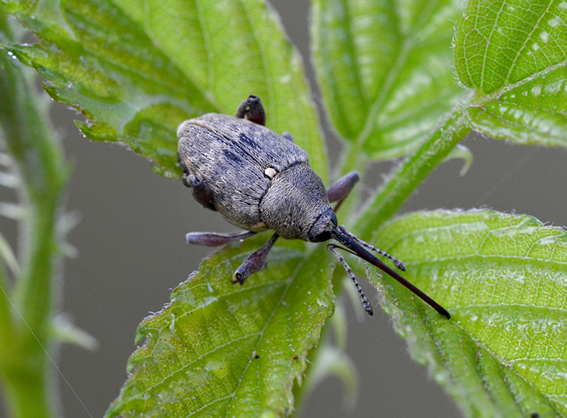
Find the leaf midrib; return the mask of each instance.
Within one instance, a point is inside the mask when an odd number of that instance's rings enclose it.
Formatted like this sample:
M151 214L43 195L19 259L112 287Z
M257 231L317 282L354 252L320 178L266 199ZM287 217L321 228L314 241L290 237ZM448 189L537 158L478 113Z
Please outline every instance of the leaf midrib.
M348 3L348 0L343 0L343 7L345 12L345 16L344 20L346 28L345 27L347 49L353 58L353 60L355 71L352 73L355 79L356 95L367 102L367 98L362 87L360 72L360 68L358 64L358 52L354 41L353 28L351 20L351 9ZM349 109L345 109L344 107L339 105L338 108L344 127L345 125L350 132L349 125L349 117L345 116L345 112L349 113Z
M171 96L178 98L183 98L184 96L180 94L179 87L175 88L171 83L167 83L164 79L148 78L147 74L140 72L137 68L129 66L125 66L122 62L111 59L111 56L103 55L99 50L92 48L84 48L87 52L98 60L102 61L115 68L119 69L122 74L126 74L130 73L135 74L142 79L156 86L160 86L168 92ZM158 49L162 56L167 58L180 72L188 78L194 88L201 92L203 98L208 98L202 90L180 67L178 62L165 53L163 49ZM162 45L159 41L153 37L153 31L146 31L146 26L144 23L142 32L157 45ZM121 13L128 17L133 24L137 24L136 20L126 11L119 6L113 3L116 8L120 9ZM82 16L76 14L74 10L70 10L66 8L64 12L66 16L69 15L74 19L78 19ZM73 29L75 32L75 25ZM73 40L72 42L77 42Z
M206 352L202 354L199 354L197 358L177 369L163 378L162 380L148 387L145 391L150 391L164 384L168 380L172 377L184 371L196 363L204 360L208 356L224 348L229 346L234 343L239 341L248 339L255 336L259 336L261 332L256 332L243 335L237 338L234 338L224 344L217 346L213 349Z
M487 68L486 63L488 52L491 46L490 41L494 32L498 26L498 24L501 14L506 3L507 2L503 1L497 14L489 36L488 37L489 42L487 42L484 55L483 56L482 71L481 76L481 80L480 91L484 91L485 76L485 72ZM478 30L478 29L475 24L475 29Z
M373 103L371 106L363 128L355 140L356 147L361 148L366 142L374 130L374 124L383 107L385 102L400 74L400 69L404 66L407 61L408 56L418 42L420 30L415 28L421 28L425 26L423 23L428 21L432 12L438 6L439 0L435 4L425 9L431 13L423 13L418 20L412 29L412 32L405 37L398 51L394 65L392 66ZM396 14L397 32L399 36L403 36L399 23L400 18L396 9Z
M517 61L524 49L529 40L531 40L533 35L538 28L542 20L548 13L552 4L555 2L552 0L548 4L545 12L540 15L536 23L533 27L531 32L526 37L523 44L518 50L514 58L507 75L505 79L505 84L508 84L513 70L516 68Z
M269 325L272 321L276 313L280 308L287 295L292 283L296 279L297 275L309 257L309 255L301 260L298 264L291 277L286 281L287 283L285 288L280 298L263 328L259 333L259 337L255 347L256 352L263 341L264 335ZM239 389L248 369L253 362L251 358L250 358L247 365L243 370L237 384L235 389L230 396L231 396L231 400L228 402L227 409L228 410L232 404L235 395Z
M471 348L475 350L476 355L474 355L476 367L479 373L478 377L483 380L484 387L486 374L478 369L478 367L481 363L478 354L480 349L484 350L500 367L508 365L508 360L502 361L503 358L497 355L493 350L486 346L485 341L479 340L475 337L459 323L454 323L454 325L462 331L470 340L471 344ZM534 392L538 394L544 399L549 400L553 409L557 411L557 404L549 399L555 395L551 394L548 394L541 391L534 386L532 382L527 381L515 368L510 367L505 370L507 370L526 383ZM441 350L437 350L436 352L441 358L443 364L448 368L451 362L449 356ZM428 320L424 322L424 323L429 335L435 336L437 329L436 325L431 326ZM503 383L510 394L514 396L515 391L512 390L511 383L507 379L503 379ZM484 392L491 400L495 399L492 391L489 390ZM522 406L518 405L519 408L523 410ZM495 407L498 403L494 403Z
M150 0L144 0L144 9L145 11L140 30L145 33L148 38L152 40L154 45L160 45L159 51L170 60L177 69L183 74L196 90L201 93L201 98L209 103L218 113L222 113L222 108L219 103L216 103L214 96L208 93L208 90L201 83L196 81L196 77L186 71L186 69L175 56L171 56L169 49L164 49L161 42L155 36L152 30L149 30L150 24L148 16L148 11L151 7ZM115 7L120 9L133 23L137 23L137 20L130 14L128 10L125 10L115 3L113 3ZM202 26L200 32L204 34L205 32ZM200 14L199 16L199 21L202 25ZM194 4L200 0L193 0ZM208 54L210 53L208 48L206 48ZM211 61L208 59L208 67ZM205 43L204 36L203 37L203 43Z
M452 305L451 308L452 311L457 310L462 310L481 311L485 309L489 310L491 309L498 310L498 309L502 310L506 309L515 310L514 312L521 311L527 311L531 313L535 311L548 311L560 313L567 313L567 308L534 305L532 304L510 303L502 302L500 303L489 303L461 305Z
M477 258L485 260L521 261L523 265L527 261L535 263L552 264L562 266L566 266L567 262L557 260L545 259L540 257L536 257L519 255L503 255L483 254L475 253L473 254L466 254L460 255L460 254L444 257L438 257L421 260L403 261L406 266L432 265L438 263L445 263L454 261L469 260ZM496 264L504 264L503 262L501 263L493 263Z

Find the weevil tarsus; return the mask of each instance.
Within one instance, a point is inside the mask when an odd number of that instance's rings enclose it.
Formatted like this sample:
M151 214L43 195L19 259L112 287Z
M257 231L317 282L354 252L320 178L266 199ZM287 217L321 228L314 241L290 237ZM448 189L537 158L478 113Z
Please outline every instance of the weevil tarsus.
M279 236L277 233L274 233L268 242L248 256L244 262L238 267L234 274L233 280L233 284L236 283L243 285L246 279L251 275L259 271L264 270L267 266L267 258L269 253Z
M250 95L247 99L242 102L238 109L236 113L236 117L241 119L245 117L249 120L253 122L262 126L265 126L266 120L266 115L263 106L259 97L254 95Z

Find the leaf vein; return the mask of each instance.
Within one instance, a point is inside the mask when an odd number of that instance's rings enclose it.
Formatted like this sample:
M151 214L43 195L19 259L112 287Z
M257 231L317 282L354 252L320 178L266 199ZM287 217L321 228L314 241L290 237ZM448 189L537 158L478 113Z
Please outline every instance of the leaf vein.
M283 302L292 283L295 278L305 262L305 258L299 262L299 263L291 277L286 281L286 287L283 292L279 300L275 305L270 316L267 320L263 328L259 333L259 337L254 350L257 350L269 325L273 319L279 307L281 307ZM248 359L248 363L242 372L234 391L233 391L231 395L234 400L234 396L239 389L243 379L248 369L252 363L252 358ZM232 401L232 399L229 403L229 408Z
M491 303L479 304L459 305L455 305L451 306L451 310L480 310L492 308L515 308L516 310L520 308L527 311L542 311L563 312L567 313L567 309L558 307L544 306L536 306L529 304L511 303L504 302L500 303Z
M274 92L273 77L267 57L267 54L263 44L259 40L260 38L256 25L256 20L251 15L249 5L246 0L240 0L240 4L243 9L246 16L246 19L253 35L253 38L261 57L263 70L265 75L264 79L269 97L273 99L268 102L269 110L267 108L268 114L277 115L278 113L273 108L275 101L273 100L276 96Z
M425 265L448 261L459 261L465 259L471 259L478 258L486 260L494 259L495 260L517 260L522 265L524 261L528 260L536 262L552 263L561 266L567 265L567 261L553 260L546 258L541 258L525 256L507 255L481 254L476 253L474 254L457 254L449 256L431 258L423 260L404 261L406 266L413 265Z
M203 45L207 54L207 78L208 86L206 86L206 90L211 90L214 85L215 81L215 59L211 41L209 31L201 0L195 0L193 3L195 4L195 8L197 11L197 18L199 22L201 36L203 41Z
M527 44L529 40L531 40L533 35L538 28L541 22L545 15L547 15L554 0L551 0L548 4L547 8L544 12L540 14L537 21L525 38L525 39L521 47L517 50L505 80L505 84L508 84L509 80L511 76L512 72L516 66L517 61Z
M373 132L374 124L388 96L396 81L401 73L401 69L407 61L409 54L416 44L418 32L405 38L403 42L400 46L395 60L383 83L372 104L364 126L357 137L355 142L359 145L363 145ZM419 23L423 23L427 21L435 10L440 1L438 0L433 6L431 1L429 2L425 12L421 13ZM425 25L417 24L420 29ZM399 26L397 32L401 33ZM396 11L397 16L400 11Z
M202 358L214 353L224 348L229 346L234 343L255 336L260 335L260 332L247 334L242 336L231 340L224 344L217 346L213 349L206 352L202 354L198 353L198 355L196 359L186 364L182 365L182 367L165 376L161 381L154 384L148 387L145 391L150 391L155 389L164 384L166 380L177 374L182 372L197 362L202 360ZM213 337L209 337L210 339L214 341ZM223 383L225 383L223 378Z
M485 75L487 56L488 58L488 51L491 45L491 39L494 32L498 26L498 23L505 4L507 3L505 1L501 3L501 6L497 13L490 33L487 39L485 50L483 55L483 59L481 75L480 77L481 81L481 85L480 87L482 91L484 91Z

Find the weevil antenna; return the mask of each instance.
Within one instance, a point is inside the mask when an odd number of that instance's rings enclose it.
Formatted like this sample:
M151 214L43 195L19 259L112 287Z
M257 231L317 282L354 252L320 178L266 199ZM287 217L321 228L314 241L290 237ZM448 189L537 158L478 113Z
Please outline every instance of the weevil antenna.
M371 316L373 315L373 309L371 304L366 297L355 276L350 267L343 258L335 249L340 249L352 253L352 251L334 244L330 243L327 246L327 247L343 266L352 280L357 290L362 301L362 304L366 312Z
M403 262L394 257L388 253L373 246L360 239L352 233L346 230L346 229L342 224L339 228L343 233L351 238L363 246L387 258L400 270L404 272L407 270Z
M332 238L347 247L353 254L377 267L411 291L439 313L448 319L450 318L449 312L418 288L389 267L376 257L366 250L364 248L361 244L343 232L344 226L334 227L331 231Z

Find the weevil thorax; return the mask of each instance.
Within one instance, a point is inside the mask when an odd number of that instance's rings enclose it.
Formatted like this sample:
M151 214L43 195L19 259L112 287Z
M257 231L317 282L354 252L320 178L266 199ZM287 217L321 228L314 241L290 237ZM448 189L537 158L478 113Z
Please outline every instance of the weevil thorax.
M288 239L301 239L307 241L321 241L312 239L329 226L329 222L332 218L336 219L329 202L326 190L320 177L305 163L298 163L277 174L272 180L270 187L262 199L260 205L260 212L263 220L267 226L275 231L282 237Z

